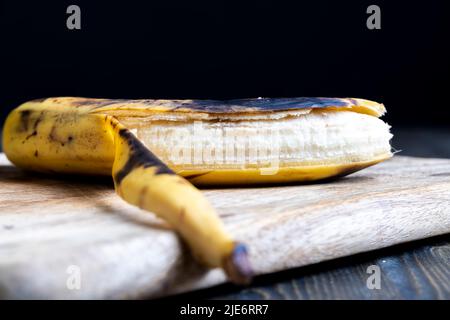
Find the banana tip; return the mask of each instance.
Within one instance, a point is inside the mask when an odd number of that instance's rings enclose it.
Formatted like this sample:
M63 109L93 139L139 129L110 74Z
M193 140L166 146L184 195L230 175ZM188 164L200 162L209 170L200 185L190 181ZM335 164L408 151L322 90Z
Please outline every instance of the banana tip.
M224 264L224 269L229 278L233 283L240 284L249 284L253 276L253 272L250 261L248 255L247 249L245 245L240 243L235 243L231 254L225 259Z

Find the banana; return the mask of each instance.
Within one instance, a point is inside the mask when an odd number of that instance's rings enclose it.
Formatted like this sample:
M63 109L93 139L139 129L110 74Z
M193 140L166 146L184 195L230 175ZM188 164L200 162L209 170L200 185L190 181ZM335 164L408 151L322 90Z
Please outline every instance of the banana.
M115 100L66 97L36 100L24 103L9 114L3 128L3 144L6 155L16 166L29 170L53 173L72 173L112 175L117 194L129 203L154 213L165 220L181 235L198 261L209 268L222 267L232 282L248 284L253 274L246 246L233 240L213 209L200 192L192 185L224 185L277 183L311 181L345 175L392 157L389 126L378 118L385 113L384 106L375 102L359 99L321 98L257 99L218 101L184 100Z

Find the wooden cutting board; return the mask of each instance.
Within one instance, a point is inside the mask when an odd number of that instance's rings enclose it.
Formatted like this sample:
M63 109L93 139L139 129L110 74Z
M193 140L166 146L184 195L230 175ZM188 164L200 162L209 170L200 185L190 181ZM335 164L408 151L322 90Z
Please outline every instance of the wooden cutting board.
M221 270L207 271L195 264L176 235L161 221L150 214L128 205L115 195L111 179L65 178L26 174L10 165L4 156L0 154L0 298L137 298L161 296L211 286L226 281ZM290 186L210 190L203 191L223 218L227 227L236 238L248 244L253 265L258 274L264 274L376 249L404 242L450 232L450 159L424 159L398 156L391 160L330 183Z

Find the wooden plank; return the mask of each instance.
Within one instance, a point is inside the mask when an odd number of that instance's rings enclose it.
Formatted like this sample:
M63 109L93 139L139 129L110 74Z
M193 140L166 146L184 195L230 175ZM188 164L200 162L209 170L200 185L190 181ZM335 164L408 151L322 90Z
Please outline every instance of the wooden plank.
M115 195L110 180L82 178L60 178L26 174L12 167L3 157L0 161L0 296L8 298L122 298L154 297L211 286L226 281L221 270L206 271L195 264L178 239L162 222L151 215L126 204ZM391 160L334 182L299 186L205 190L206 195L217 209L231 232L240 240L249 243L251 258L258 275L305 265L450 232L450 160L396 157ZM70 266L76 266L81 271L81 290L71 290L67 288Z
M329 299L333 300L348 299L378 300L383 299L435 299L450 300L450 234L407 243L375 251L368 252L273 274L258 277L256 281L249 287L239 288L229 285L223 285L212 288L174 296L175 299L201 299L205 298L220 299L259 299L316 300ZM369 290L366 285L369 275L366 270L373 265L380 267L380 288Z

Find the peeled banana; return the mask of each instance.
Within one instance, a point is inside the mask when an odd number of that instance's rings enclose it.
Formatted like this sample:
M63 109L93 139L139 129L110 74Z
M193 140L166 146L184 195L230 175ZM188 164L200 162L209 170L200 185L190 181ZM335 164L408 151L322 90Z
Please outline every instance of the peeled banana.
M253 275L245 245L234 241L224 227L214 210L194 185L240 185L312 181L348 174L392 157L389 126L378 118L386 112L383 105L369 100L330 98L254 99L219 101L197 100L117 100L65 97L36 100L22 104L8 115L3 132L4 151L11 162L23 169L54 173L72 173L112 175L116 191L125 201L156 214L167 221L188 244L197 260L206 266L223 268L231 280L237 283L247 283Z

